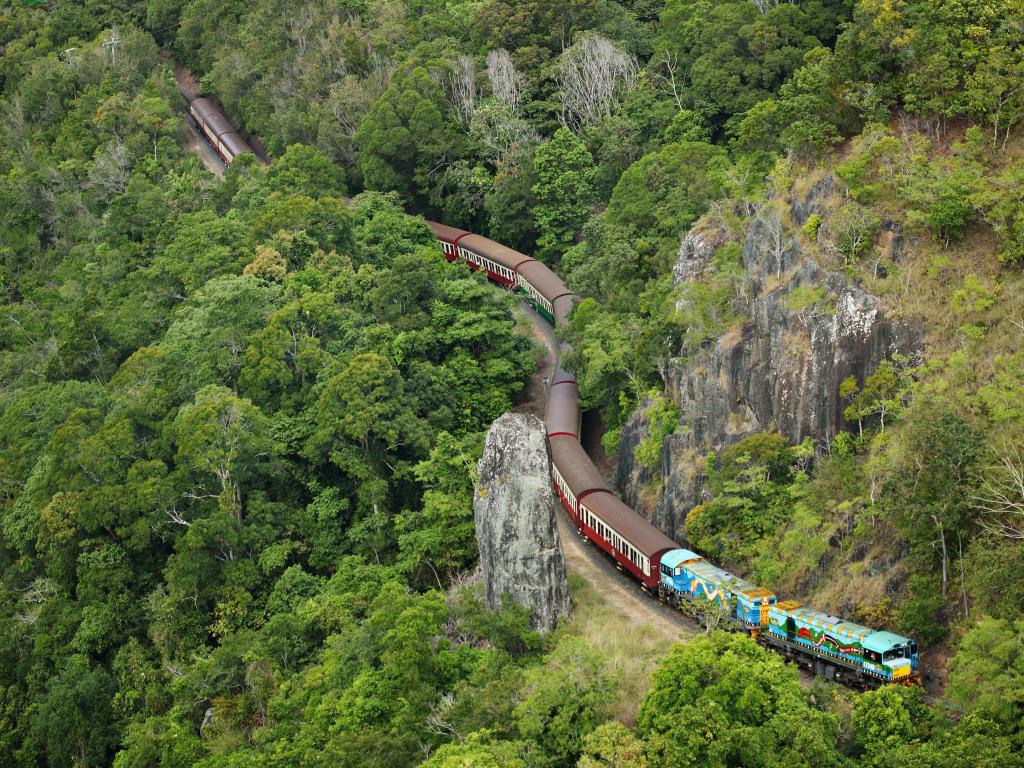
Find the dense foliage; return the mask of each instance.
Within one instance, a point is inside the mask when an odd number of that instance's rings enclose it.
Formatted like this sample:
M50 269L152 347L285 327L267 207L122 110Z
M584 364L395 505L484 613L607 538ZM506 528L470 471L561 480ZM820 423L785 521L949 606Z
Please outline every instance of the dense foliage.
M1017 0L801 0L368 1L174 0L8 3L0 11L0 685L0 751L12 765L613 766L740 765L1005 766L1020 765L1023 585L1021 276L1024 230L1019 124L1024 114L1024 9ZM864 378L837 382L846 430L795 446L769 432L693 460L708 494L685 520L692 545L748 576L876 626L904 631L948 656L949 686L929 704L915 690L887 689L860 696L822 685L804 690L791 670L744 638L715 634L673 648L654 677L633 729L612 719L620 678L591 641L564 633L540 640L514 605L493 615L454 580L474 562L470 472L489 421L512 405L535 358L497 293L440 259L427 227L402 209L481 231L554 264L584 297L566 330L586 405L601 410L611 451L629 418L641 412L647 431L633 455L658 485L664 445L680 425L667 385L671 366L741 333L753 286L742 237L756 221L877 294L888 312L923 325L930 344L925 360L894 357ZM243 158L219 181L181 151L181 102L163 51L190 69L274 158L269 168ZM787 206L824 172L836 178L836 201L794 227ZM696 225L715 253L696 278L673 273L681 237ZM784 301L803 321L835 313L825 286L798 285ZM879 244L898 229L910 244L898 259Z

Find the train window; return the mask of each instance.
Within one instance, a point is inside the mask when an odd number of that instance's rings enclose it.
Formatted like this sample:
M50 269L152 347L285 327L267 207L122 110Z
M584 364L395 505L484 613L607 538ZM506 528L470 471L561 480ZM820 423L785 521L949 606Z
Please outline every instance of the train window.
M916 642L911 642L909 645L909 656L915 656L918 652L918 648Z
M865 650L864 655L867 659L876 663L881 663L882 659L881 655L877 652L869 650Z
M903 648L894 648L884 653L883 658L886 661L892 660L903 657Z

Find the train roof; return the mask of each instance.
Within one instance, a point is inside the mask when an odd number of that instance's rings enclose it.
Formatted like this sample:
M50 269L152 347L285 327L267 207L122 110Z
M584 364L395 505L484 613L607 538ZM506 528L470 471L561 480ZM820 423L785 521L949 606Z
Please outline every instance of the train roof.
M579 301L579 296L575 294L569 293L557 298L553 303L553 312L556 326L562 325L567 321L568 316L572 309Z
M207 128L223 145L231 157L246 153L254 153L252 148L211 99L201 97L195 99L190 103L190 107Z
M197 97L190 102L189 107L201 116L205 118L213 114L222 114L216 105L213 100L206 97Z
M534 262L533 258L515 250L480 235L474 234L468 234L459 241L459 247L489 259L514 271L523 262Z
M570 382L577 383L573 373L565 369L561 364L560 358L556 364L555 371L551 379L550 385L552 386L566 382Z
M460 237L469 234L468 231L450 226L430 220L426 220L427 225L431 228L437 238L445 241L449 243L453 243Z
M581 446L577 439L568 436L549 437L553 463L572 492L578 499L580 495L589 491L607 491L611 490Z
M748 599L753 599L773 596L774 593L765 588L758 586L720 568L705 560L689 563L686 567L687 571L714 585L728 589L732 593L740 595Z
M696 553L686 549L675 549L664 554L661 559L662 564L670 568L674 568L683 563L705 559Z
M816 629L842 635L858 641L876 632L871 629L813 609L800 607L798 603L783 603L773 606L771 610L790 616L794 619ZM885 646L887 651L889 646Z
M577 384L570 380L564 380L549 387L548 391L545 421L548 435L555 435L568 433L578 438L580 423L579 390Z
M237 130L217 107L212 100L205 98L197 98L190 105L195 111L205 122L208 126L213 134L219 137L224 134L237 133Z
M582 502L590 511L647 557L652 559L660 552L677 548L677 544L612 493L601 493L587 496Z
M862 640L862 646L866 649L882 653L898 645L906 645L914 641L909 638L886 631L874 631Z
M251 147L238 132L230 132L219 135L220 142L226 147L233 157L245 153L254 153Z
M560 296L570 293L563 282L552 270L542 263L534 260L519 267L519 273L546 299L552 302Z

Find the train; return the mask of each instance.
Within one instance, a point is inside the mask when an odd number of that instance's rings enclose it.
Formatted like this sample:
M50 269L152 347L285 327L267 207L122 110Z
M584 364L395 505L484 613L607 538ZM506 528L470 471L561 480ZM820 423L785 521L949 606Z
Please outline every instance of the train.
M634 577L644 591L702 622L749 635L761 644L812 670L817 675L852 686L868 688L888 684L920 684L922 673L918 644L910 638L865 627L806 607L795 601L779 601L774 593L723 570L695 552L681 547L617 497L580 444L582 416L578 385L572 373L561 364L567 347L563 344L548 389L545 424L552 462L552 483L560 501L579 532L612 559L617 567ZM506 289L519 293L549 322L557 327L565 323L579 296L569 290L557 274L540 261L475 233L427 220L447 261L464 263L472 271L483 271L489 280Z
M869 687L892 683L914 684L922 680L918 644L909 638L864 627L802 606L796 601L779 601L772 591L750 583L718 567L695 552L683 548L622 501L606 483L580 443L582 415L577 381L561 363L567 348L563 342L548 389L545 424L552 462L552 484L563 506L580 533L610 557L618 567L635 578L643 590L700 621L747 634L791 660L809 667L818 675L854 686ZM494 284L518 293L555 327L565 324L578 299L555 272L536 259L480 235L430 220L426 221L448 262L461 262L473 271L482 271ZM210 98L195 98L189 104L189 114L226 165L243 153L256 153Z
M223 113L214 100L206 97L196 97L189 102L189 112L203 136L225 164L228 165L238 156L245 153L256 154L253 149Z

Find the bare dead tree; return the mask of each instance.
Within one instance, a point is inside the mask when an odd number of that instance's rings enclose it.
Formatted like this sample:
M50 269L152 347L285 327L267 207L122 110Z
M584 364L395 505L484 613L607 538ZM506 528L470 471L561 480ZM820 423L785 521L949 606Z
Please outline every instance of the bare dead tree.
M590 125L610 114L624 92L629 91L636 83L639 70L635 58L617 47L612 42L597 34L587 34L563 52L558 73L556 77L561 89L562 105L560 119L563 125L577 131Z
M439 700L431 705L426 721L427 729L433 734L447 738L453 738L460 742L465 741L465 736L459 731L450 714L456 702L456 698L454 693L449 692L441 696Z
M455 61L451 62L449 71L444 79L444 85L454 106L458 119L463 128L467 130L474 115L477 93L475 64L472 58L461 54Z
M799 4L798 0L753 0L754 5L762 16L766 15L770 11L780 6L783 2L787 2L792 5L797 5Z
M23 148L26 144L25 140L28 136L30 131L29 124L20 97L15 96L6 104L0 119L0 130L5 136L5 145L10 148Z
M776 280L781 279L781 274L788 245L785 228L778 214L767 208L762 208L756 219L763 225L768 242L767 253L776 266Z
M676 74L680 67L679 59L671 50L664 50L653 59L648 69L654 82L661 84L662 90L670 93L679 111L684 109L680 93L680 88L676 78Z
M177 509L176 505L172 505L164 510L166 516L171 523L188 528L192 526L192 523L185 518L184 514Z
M943 598L947 596L948 577L948 566L949 558L946 537L945 527L942 521L936 514L931 515L932 520L935 525L938 536L932 543L933 548L939 548L941 555L942 591Z
M487 56L487 74L493 95L514 114L518 113L523 101L523 82L522 77L516 70L510 53L502 47L489 52Z
M32 582L23 590L21 600L26 609L16 614L15 618L22 623L32 625L36 623L46 602L51 598L58 594L58 588L53 580L45 577L39 577Z
M1024 454L1020 445L1005 443L997 454L997 462L986 474L983 480L981 492L973 498L982 514L980 523L986 531L1001 537L1016 540L1024 540Z
M486 148L486 153L495 164L510 167L518 166L518 158L522 155L524 150L539 143L540 137L536 129L524 120L514 115L506 104L494 102L486 102L476 109L470 125L470 134Z
M89 174L89 186L100 191L102 198L106 200L124 191L127 185L130 173L130 156L127 148L119 138L113 138L97 157Z

